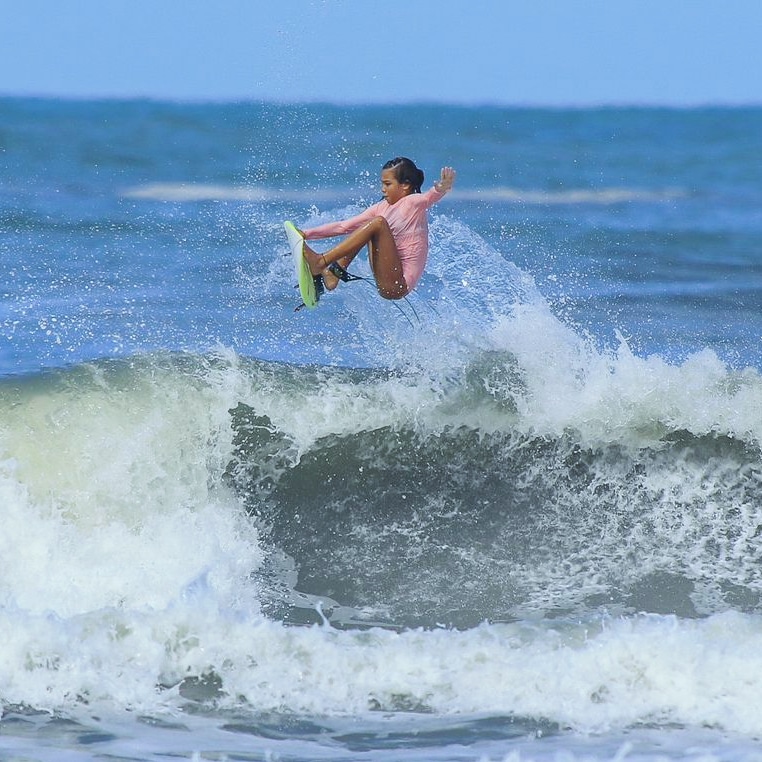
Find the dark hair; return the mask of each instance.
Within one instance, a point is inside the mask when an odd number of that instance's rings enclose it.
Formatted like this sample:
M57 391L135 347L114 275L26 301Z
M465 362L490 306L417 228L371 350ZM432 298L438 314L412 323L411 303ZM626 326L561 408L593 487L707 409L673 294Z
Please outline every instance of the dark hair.
M424 180L424 175L423 171L416 167L415 163L408 158L402 157L397 157L383 164L382 170L394 169L397 181L401 184L409 184L412 188L414 193L420 193Z

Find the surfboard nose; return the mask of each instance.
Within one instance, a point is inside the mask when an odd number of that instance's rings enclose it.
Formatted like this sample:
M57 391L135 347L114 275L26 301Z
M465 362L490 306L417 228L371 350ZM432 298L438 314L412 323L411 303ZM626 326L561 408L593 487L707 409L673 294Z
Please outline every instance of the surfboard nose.
M289 246L292 250L296 247L300 247L303 243L303 239L291 221L285 221L284 226L286 233Z

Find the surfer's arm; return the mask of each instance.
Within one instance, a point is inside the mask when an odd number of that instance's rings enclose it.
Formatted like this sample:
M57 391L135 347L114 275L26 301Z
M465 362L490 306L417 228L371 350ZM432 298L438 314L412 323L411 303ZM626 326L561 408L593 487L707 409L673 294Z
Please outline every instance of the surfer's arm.
M379 215L377 207L379 205L374 205L354 217L341 221L328 223L312 228L305 229L302 231L306 240L329 238L347 234L352 232L357 229L370 220Z
M448 167L444 167L439 178L428 191L408 197L414 199L426 208L428 208L442 199L447 192L452 189L455 177L455 171Z

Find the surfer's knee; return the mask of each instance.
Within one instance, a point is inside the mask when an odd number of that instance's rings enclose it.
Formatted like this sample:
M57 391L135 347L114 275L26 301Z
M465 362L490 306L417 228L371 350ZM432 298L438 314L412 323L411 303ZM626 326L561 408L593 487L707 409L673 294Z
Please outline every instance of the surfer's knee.
M382 216L377 216L369 220L365 227L371 231L374 235L384 230L390 231L390 229L387 220Z
M377 283L377 289L380 296L385 299L393 301L403 299L409 292L406 283L395 281L393 284L385 286Z

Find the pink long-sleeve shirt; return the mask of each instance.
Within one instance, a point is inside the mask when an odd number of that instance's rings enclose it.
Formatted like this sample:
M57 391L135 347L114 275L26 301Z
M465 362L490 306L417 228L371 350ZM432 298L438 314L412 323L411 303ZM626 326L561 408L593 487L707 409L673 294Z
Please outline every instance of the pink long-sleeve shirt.
M446 195L432 188L424 193L414 193L403 197L392 205L384 200L373 205L354 217L346 220L330 223L303 230L306 240L334 237L350 233L377 216L381 216L386 219L395 241L400 258L405 281L410 291L415 287L423 273L427 260L429 247L427 210Z

